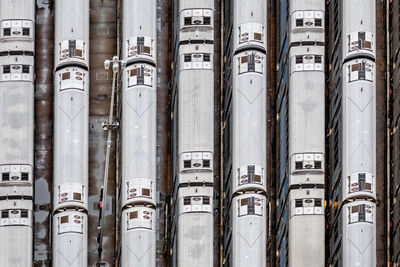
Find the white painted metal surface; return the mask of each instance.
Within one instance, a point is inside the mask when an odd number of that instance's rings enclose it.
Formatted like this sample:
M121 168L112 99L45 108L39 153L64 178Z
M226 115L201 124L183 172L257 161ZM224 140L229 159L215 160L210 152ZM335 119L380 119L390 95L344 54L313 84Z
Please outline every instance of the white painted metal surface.
M122 31L123 35L122 42L122 60L126 62L126 67L122 72L122 155L122 192L121 204L122 208L121 237L121 266L125 267L132 266L143 266L156 267L156 223L157 217L156 208L156 174L157 160L156 156L157 94L157 57L157 39L156 32L157 4L155 0L146 1L134 0L123 0L122 5Z
M0 266L27 267L32 266L33 226L32 207L33 185L34 109L34 87L33 83L34 71L34 44L35 0L5 0L0 2L0 241Z
M214 265L214 256L213 186L214 178L213 174L214 162L213 154L214 150L214 20L214 0L180 0L178 4L179 28L179 46L177 58L178 64L177 68L178 76L177 101L178 105L177 112L178 127L177 136L178 143L177 150L177 189L175 199L178 214L177 237L177 267L184 267L188 266L205 267Z
M54 47L55 51L54 58L55 63L54 84L54 153L53 222L53 266L62 267L67 266L82 267L87 266L88 242L87 230L88 188L88 152L89 98L89 74L88 70L89 62L89 0L55 0L55 34Z
M266 266L267 218L267 179L266 175L267 117L266 63L267 53L267 2L252 0L251 1L235 0L233 4L233 51L232 74L232 153L231 196L230 224L232 228L232 242L230 250L230 264L234 267L244 266L259 267Z
M343 267L358 266L372 267L376 265L376 174L376 66L375 62L376 56L376 1L351 0L353 1L343 1L342 6L343 13L342 40L343 63L342 74L343 95L342 100L343 139L342 180L342 200L344 204L341 209L342 229L342 256L341 263Z

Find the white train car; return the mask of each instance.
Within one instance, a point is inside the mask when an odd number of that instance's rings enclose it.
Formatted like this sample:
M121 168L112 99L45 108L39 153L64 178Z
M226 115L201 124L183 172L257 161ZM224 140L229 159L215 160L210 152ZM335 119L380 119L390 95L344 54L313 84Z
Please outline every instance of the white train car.
M54 112L54 174L53 205L54 209L53 220L53 266L87 266L87 220L88 198L88 151L89 97L89 0L56 0L55 5L55 37Z
M362 266L369 267L376 266L376 207L375 203L376 197L376 66L375 62L376 56L376 3L372 0L365 1L357 0L343 1L342 6L343 13L342 44L343 61L342 76L343 98L342 96L343 144L342 177L342 197L343 205L341 210L342 228L342 254L341 263L343 267L356 266Z
M32 252L33 242L32 234L33 230L33 222L32 201L29 201L21 199L0 200L0 236L1 240L0 245L0 266L14 266L19 267L28 266L32 266L33 258Z
M34 46L35 0L5 0L0 2L0 143L0 266L12 266L21 267L32 266L33 256L32 252L33 240L33 225L32 204L33 194L34 120Z
M214 253L213 186L214 178L213 174L214 132L214 74L213 70L214 54L214 0L180 0L178 9L179 21L179 48L177 56L179 81L178 82L178 146L177 159L179 172L177 176L178 190L175 202L178 208L177 245L178 263L179 267L191 266L195 267L214 266Z
M120 265L124 267L132 266L143 266L156 267L156 223L157 217L156 208L156 173L157 161L156 157L157 89L157 37L156 33L157 5L156 1L124 0L123 5L122 29L123 33L122 50L122 58L126 65L122 72L122 193L121 204L122 208L121 241L121 258Z
M290 189L288 198L290 211L289 226L289 266L297 266L301 267L312 266L325 267L325 224L324 213L325 127L325 76L324 72L325 0L301 1L292 0L289 4L290 26L289 43L290 47L289 56L289 157L289 185Z
M74 210L67 210L56 213L53 217L53 240L54 240L52 249L53 251L53 266L77 266L75 267L87 266L88 256L87 238L88 224L88 217L86 213Z
M127 208L122 212L121 231L122 244L121 257L121 266L155 266L156 254L156 213L154 207L137 206Z
M232 164L231 186L232 189L230 219L232 227L232 242L230 254L230 263L232 267L246 266L259 267L266 266L267 226L267 200L266 196L267 186L266 168L267 122L266 116L267 112L266 68L267 30L267 2L254 1L234 0L233 5L233 44L232 95Z

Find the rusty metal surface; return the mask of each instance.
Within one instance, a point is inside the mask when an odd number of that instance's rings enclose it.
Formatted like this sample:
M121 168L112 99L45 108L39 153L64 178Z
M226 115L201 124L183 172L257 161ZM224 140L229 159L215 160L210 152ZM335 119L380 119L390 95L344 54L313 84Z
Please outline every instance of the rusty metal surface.
M267 64L267 86L268 90L267 99L267 146L267 169L268 189L267 193L269 198L269 211L267 245L267 266L271 267L275 266L276 244L276 220L275 215L276 205L275 207L276 199L276 183L275 179L276 175L276 149L275 145L276 140L275 135L275 120L276 116L275 111L276 110L275 103L275 89L276 79L275 75L276 63L276 29L275 31L276 23L276 6L275 1L269 1L268 6L267 45L268 43L267 51L268 49Z
M377 50L376 59L376 132L376 171L377 207L376 220L377 224L376 229L376 236L377 242L376 246L377 252L377 267L381 267L386 266L387 262L386 257L386 222L386 185L386 171L386 105L386 51L385 18L385 1L376 0L376 52Z
M53 11L46 0L37 0L36 26L35 61L36 84L35 95L35 181L34 216L34 266L39 267L50 266L51 248L51 203L52 181L52 167L53 157L52 153L53 125L52 121L53 99L53 42L54 34L53 26L54 22Z
M221 194L220 189L221 169L221 149L220 145L221 137L221 123L220 125L221 117L221 78L219 74L221 73L221 64L220 60L221 48L220 42L221 42L220 22L221 18L221 4L220 0L215 0L214 3L215 8L214 19L214 95L214 165L214 266L220 266L221 249L220 246L221 242L220 238L221 232L221 224L220 217L223 210L220 210Z
M169 6L171 0L158 0L157 3L157 66L157 143L157 214L158 218L157 229L157 256L156 265L162 267L168 266L168 254L165 229L166 223L166 202L169 191L169 186L171 182L171 177L170 128L170 90L169 86L170 68L170 33Z
M101 254L99 254L97 241L98 233L97 229L99 218L99 207L100 193L103 181L105 163L107 134L101 127L102 122L107 121L111 96L112 75L111 70L104 70L104 60L110 58L116 54L117 31L116 12L116 6L117 2L113 0L90 0L90 89L89 132L89 205L88 210L89 218L88 241L88 260L89 266L96 266L96 263L105 263L105 266L114 266L115 251L114 253L115 234L115 131L113 134L109 171L109 177L107 203L107 207L104 207L105 227L103 238L103 249Z

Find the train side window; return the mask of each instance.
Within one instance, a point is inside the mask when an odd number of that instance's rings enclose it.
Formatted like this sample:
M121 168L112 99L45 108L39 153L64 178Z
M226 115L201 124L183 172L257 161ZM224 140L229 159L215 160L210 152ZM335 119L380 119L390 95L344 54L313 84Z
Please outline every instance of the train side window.
M211 25L211 17L204 17L203 22L204 25Z
M203 167L205 168L209 168L210 166L210 160L203 160Z
M322 199L321 198L317 198L316 200L315 198L315 207L322 207Z
M201 204L206 205L210 205L210 197L203 197L203 203Z
M73 195L73 200L76 200L81 201L81 193L78 193L74 192Z
M303 19L296 19L296 27L302 27L304 23L303 24Z
M296 199L295 202L295 206L296 208L303 207L303 199Z
M315 19L315 26L320 27L322 26L322 19Z

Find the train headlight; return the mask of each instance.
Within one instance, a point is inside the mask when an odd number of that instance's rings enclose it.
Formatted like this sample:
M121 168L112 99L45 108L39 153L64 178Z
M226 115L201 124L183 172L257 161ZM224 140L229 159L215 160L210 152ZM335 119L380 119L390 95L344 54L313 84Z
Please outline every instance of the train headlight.
M110 63L110 59L109 61L108 59L104 61L104 65L105 69L109 69L111 61Z

